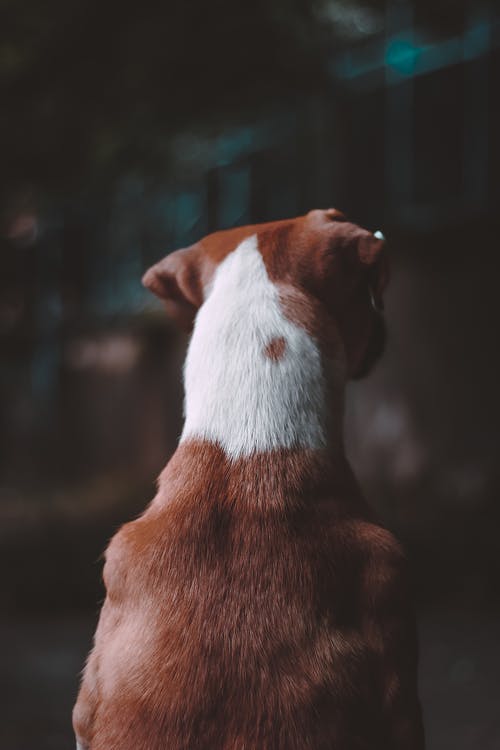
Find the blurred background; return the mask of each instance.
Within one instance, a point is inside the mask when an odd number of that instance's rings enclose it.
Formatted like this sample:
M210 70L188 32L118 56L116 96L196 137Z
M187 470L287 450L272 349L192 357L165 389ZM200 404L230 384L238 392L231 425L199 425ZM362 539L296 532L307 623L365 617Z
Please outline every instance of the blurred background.
M500 190L500 6L478 0L214 0L154 1L108 0L0 0L0 342L0 568L2 656L0 748L10 750L62 750L73 746L70 713L102 598L100 553L118 526L138 514L154 494L154 480L176 446L182 415L181 365L186 344L139 282L144 269L159 258L217 228L292 216L315 207L335 206L369 229L382 229L391 242L393 277L387 296L388 350L368 379L349 387L346 424L349 454L366 492L383 522L404 541L412 566L421 640L421 688L429 750L490 750L500 747L498 548L500 467L498 457L500 355L498 345Z

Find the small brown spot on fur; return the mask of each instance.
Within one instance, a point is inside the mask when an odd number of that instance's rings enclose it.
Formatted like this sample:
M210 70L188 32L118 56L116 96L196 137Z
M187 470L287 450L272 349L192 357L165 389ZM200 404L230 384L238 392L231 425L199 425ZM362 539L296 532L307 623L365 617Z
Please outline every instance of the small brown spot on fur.
M264 348L264 352L265 356L274 361L278 361L283 358L284 353L286 348L286 341L284 337L275 337L270 340Z
M307 332L321 347L327 355L334 356L342 350L342 345L338 329L334 321L318 301L289 285L279 284L279 291L280 306L283 313L289 320Z

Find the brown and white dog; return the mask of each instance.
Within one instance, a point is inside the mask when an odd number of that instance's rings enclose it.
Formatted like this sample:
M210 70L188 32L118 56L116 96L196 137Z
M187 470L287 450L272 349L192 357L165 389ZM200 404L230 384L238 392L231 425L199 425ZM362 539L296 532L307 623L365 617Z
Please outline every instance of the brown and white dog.
M122 527L108 546L104 574L107 595L73 715L78 747L95 750L422 750L424 743L416 680L416 639L403 555L393 536L374 522L344 456L342 436L343 389L346 379L367 372L381 346L380 306L387 275L383 237L348 223L340 212L315 210L300 218L214 233L188 248L172 253L146 273L143 283L164 300L168 313L185 325L194 325L185 367L185 423L178 449L160 476L157 495L139 519Z

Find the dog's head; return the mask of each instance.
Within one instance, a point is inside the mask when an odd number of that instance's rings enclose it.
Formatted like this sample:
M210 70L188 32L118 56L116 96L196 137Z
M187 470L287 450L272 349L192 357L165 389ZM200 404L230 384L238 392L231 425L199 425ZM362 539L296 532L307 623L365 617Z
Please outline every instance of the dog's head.
M334 209L312 211L298 218L226 230L209 235L190 247L173 252L146 272L142 282L162 300L170 316L186 328L191 328L199 308L210 294L212 282L219 266L246 239L254 236L270 281L277 287L283 310L289 319L308 329L322 347L343 344L348 377L360 377L368 372L382 351L385 338L382 295L388 280L388 267L384 249L385 241L380 232L373 233L349 222L342 213Z

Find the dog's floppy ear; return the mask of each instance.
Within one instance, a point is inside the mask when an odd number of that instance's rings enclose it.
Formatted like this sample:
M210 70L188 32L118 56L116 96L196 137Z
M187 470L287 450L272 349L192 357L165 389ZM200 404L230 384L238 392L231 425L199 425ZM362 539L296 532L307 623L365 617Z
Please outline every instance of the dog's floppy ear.
M359 230L356 246L357 248L357 256L360 262L366 266L373 266L379 259L382 251L385 245L385 238L381 232L379 231L372 233L365 230Z
M188 330L192 327L196 313L203 301L203 284L201 276L201 259L200 250L197 244L187 248L175 251L153 266L144 275L142 281L144 285L163 301L168 315L183 328Z
M370 289L373 308L379 312L383 312L384 309L383 294L390 280L390 267L388 259L384 252L378 259L376 263L370 268Z
M369 282L373 308L380 312L383 311L383 293L389 281L389 266L386 254L384 251L385 245L385 237L379 230L373 234L363 232L360 236L357 245L357 251L358 259L367 270L369 275Z

